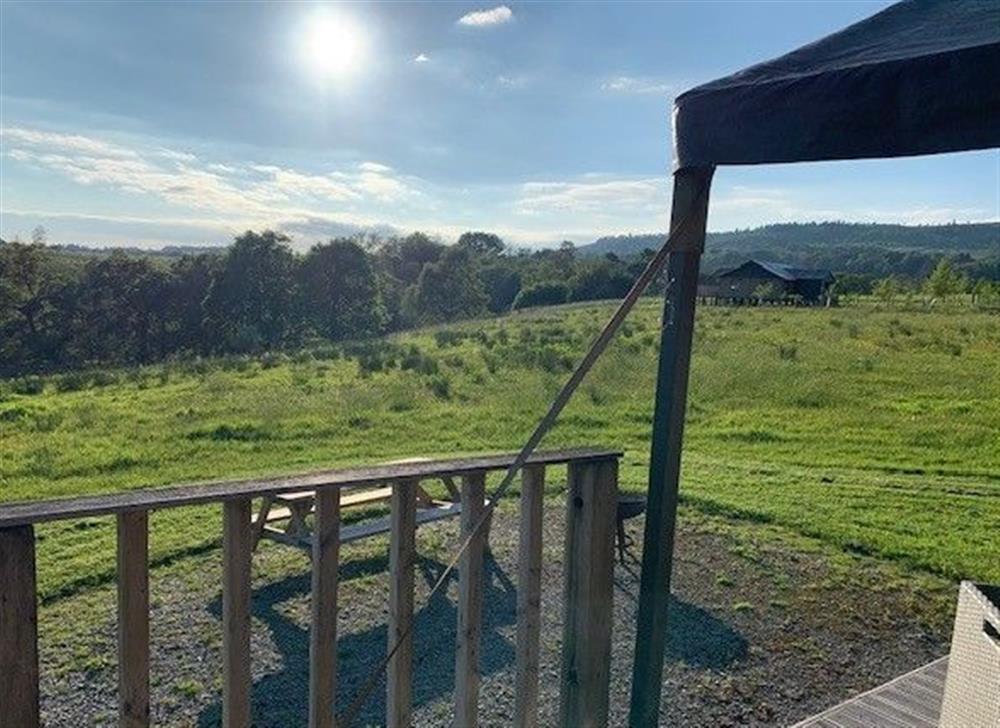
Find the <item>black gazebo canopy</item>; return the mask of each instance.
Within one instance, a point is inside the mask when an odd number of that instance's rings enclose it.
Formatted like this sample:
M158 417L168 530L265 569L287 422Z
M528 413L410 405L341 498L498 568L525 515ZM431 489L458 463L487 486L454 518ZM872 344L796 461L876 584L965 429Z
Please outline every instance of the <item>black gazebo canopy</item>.
M783 56L695 88L677 97L674 108L675 170L664 317L651 448L648 495L630 718L632 728L656 726L658 720L683 430L699 262L704 243L710 184L716 165L728 165L893 157L1000 147L1000 0L906 0L843 30Z

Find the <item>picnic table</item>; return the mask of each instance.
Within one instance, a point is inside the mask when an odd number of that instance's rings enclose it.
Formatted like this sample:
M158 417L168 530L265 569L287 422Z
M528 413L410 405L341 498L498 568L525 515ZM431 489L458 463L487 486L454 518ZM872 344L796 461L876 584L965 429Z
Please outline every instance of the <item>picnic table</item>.
M263 496L259 510L252 516L253 534L253 549L257 547L261 539L265 538L289 545L307 549L312 548L312 531L308 519L315 506L315 490L304 490L294 492ZM461 512L461 492L451 475L442 475L437 478L443 483L448 494L448 499L435 499L418 483L416 487L416 525L420 525L459 516ZM346 487L340 490L340 510L366 508L390 501L393 488L391 484L377 487L363 486ZM392 524L388 517L361 520L340 529L340 543L346 543L389 532ZM428 462L429 458L411 458L385 463L394 464Z

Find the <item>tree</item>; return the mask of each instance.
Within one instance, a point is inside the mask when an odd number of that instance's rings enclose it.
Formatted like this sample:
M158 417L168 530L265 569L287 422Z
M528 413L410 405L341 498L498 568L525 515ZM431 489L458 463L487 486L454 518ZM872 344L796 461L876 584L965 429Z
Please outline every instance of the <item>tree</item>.
M953 295L961 293L966 290L967 282L964 276L955 270L949 260L942 258L927 278L924 284L924 289L928 294L937 298L945 299Z
M482 315L486 310L487 298L468 251L462 248L452 247L446 250L437 263L426 265L420 275L413 296L413 306L419 321L430 323L442 322Z
M248 231L236 239L228 251L218 274L213 281L206 299L206 312L215 341L214 348L221 351L251 351L280 346L296 333L299 322L295 315L295 257L287 244L289 240L286 236L270 231L259 233Z
M872 292L875 297L885 302L891 302L905 290L900 280L894 276L889 276L879 280L873 285Z
M505 246L501 238L497 235L493 233L476 231L472 232L465 232L458 238L457 245L460 248L464 248L474 255L487 256L498 256L504 251Z
M64 277L56 264L53 254L41 244L28 244L11 242L0 245L0 369L9 370L18 369L29 370L57 358L58 354L53 348L59 338L58 329L61 324L57 311L58 294L64 284Z
M446 247L423 233L415 232L401 239L392 239L385 243L378 252L379 265L389 275L407 285L416 283L425 265L438 261Z
M501 263L480 268L478 275L488 298L487 307L492 313L501 313L509 311L521 288L521 277L517 270Z
M386 322L386 315L380 296L375 272L365 251L355 242L345 238L312 247L299 268L300 289L304 314L317 332L333 340L373 336L382 332Z
M632 284L632 279L620 263L606 259L584 266L571 280L569 287L569 301L576 301L612 299L620 299L626 295Z
M69 335L66 345L68 355L75 364L88 364L100 362L145 363L166 353L165 333L167 315L166 294L169 274L146 258L133 257L118 250L109 257L88 261L80 278L72 287L72 295L65 299L73 305L63 313L69 321Z
M196 256L185 255L173 263L170 269L171 277L168 297L169 315L172 337L171 350L176 351L189 351L206 354L212 349L206 317L206 300L214 280L221 270L223 259L220 255L201 254Z
M568 300L569 291L565 284L557 282L545 282L523 288L512 305L515 310L529 307L555 305L564 303Z

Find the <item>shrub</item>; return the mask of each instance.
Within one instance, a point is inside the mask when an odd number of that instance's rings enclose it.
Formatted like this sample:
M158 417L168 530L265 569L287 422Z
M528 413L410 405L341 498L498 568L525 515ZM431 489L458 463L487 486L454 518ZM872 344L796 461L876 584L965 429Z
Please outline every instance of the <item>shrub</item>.
M79 391L88 388L91 380L85 372L71 372L61 376L55 380L55 387L58 392L66 392Z
M451 398L451 391L450 380L446 377L442 375L437 375L430 379L428 385L431 392L439 399L448 400Z
M552 282L533 285L522 289L514 301L513 308L516 310L530 307L554 305L565 303L569 296L569 291L566 285L562 283Z
M36 376L28 376L12 380L11 389L14 393L24 395L37 395L43 392L45 387L44 380Z

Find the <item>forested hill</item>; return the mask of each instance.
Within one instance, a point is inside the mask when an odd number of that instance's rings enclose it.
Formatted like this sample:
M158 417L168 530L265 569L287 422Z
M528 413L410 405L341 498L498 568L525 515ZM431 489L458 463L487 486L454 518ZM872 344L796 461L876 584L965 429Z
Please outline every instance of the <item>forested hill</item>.
M903 251L966 253L975 256L1000 254L1000 223L955 224L917 226L832 222L771 224L758 228L708 234L705 251L715 256L730 251L746 255L753 251L771 251L780 259L795 258L803 249L856 247ZM578 252L585 255L604 255L610 252L622 257L640 252L646 248L658 249L665 237L664 233L641 235L619 235L600 238L593 243L579 247Z

